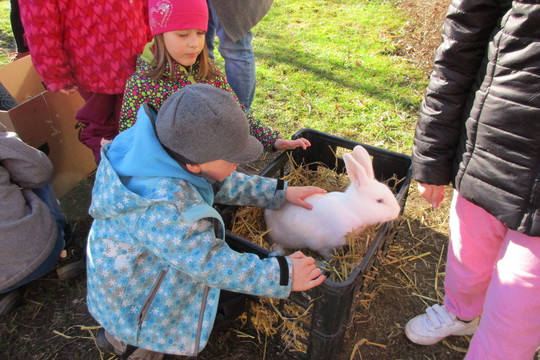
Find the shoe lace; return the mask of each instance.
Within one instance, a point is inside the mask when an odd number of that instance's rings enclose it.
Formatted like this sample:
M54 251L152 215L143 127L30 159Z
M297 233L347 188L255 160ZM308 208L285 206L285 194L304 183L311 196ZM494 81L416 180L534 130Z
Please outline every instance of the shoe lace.
M452 326L455 322L455 316L448 312L445 307L436 304L426 309L426 313L428 320L435 329L439 329L446 326Z

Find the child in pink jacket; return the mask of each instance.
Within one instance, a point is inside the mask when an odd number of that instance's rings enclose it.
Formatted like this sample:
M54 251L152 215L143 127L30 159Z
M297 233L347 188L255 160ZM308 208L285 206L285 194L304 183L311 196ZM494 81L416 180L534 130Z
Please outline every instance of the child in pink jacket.
M76 119L84 125L79 140L93 151L97 163L100 159L101 138L112 139L118 132L118 120L126 80L134 72L136 56L149 40L149 32L147 24L147 1L143 0L81 0L77 1L63 0L27 0L20 2L21 16L25 30L25 34L34 65L49 90L69 94L77 90L85 101L84 106L77 112Z

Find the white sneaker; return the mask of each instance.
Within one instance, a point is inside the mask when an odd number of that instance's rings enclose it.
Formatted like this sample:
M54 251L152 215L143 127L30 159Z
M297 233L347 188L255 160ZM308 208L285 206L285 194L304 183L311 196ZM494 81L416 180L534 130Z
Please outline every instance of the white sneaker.
M456 316L447 311L445 307L436 304L427 308L426 313L418 316L410 320L405 327L405 335L413 342L422 345L432 345L449 336L454 336L473 335L478 325L479 317L467 323L459 320Z

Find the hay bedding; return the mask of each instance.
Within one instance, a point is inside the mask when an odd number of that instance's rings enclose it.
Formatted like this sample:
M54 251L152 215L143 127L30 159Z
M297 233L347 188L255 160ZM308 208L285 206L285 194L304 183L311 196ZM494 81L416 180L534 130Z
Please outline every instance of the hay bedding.
M260 298L255 301L251 301L247 312L240 317L241 327L252 326L255 330L259 343L268 338L279 338L281 344L290 352L306 352L309 333L311 304L306 308L291 301L286 301L268 298ZM366 227L360 234L355 235L351 232L346 235L347 245L340 249L336 249L328 261L324 260L320 255L308 249L303 249L288 250L287 254L300 250L306 255L314 257L324 271L328 279L335 282L342 282L348 279L352 271L359 266L377 233L379 226ZM293 186L302 186L311 185L318 186L329 191L344 191L351 182L346 174L339 174L322 163L316 163L317 170L310 170L308 165L298 165L290 157L288 166L289 172L283 179ZM264 238L272 229L266 229L263 208L245 206L238 209L233 219L231 232L264 248L272 250L271 245ZM397 185L399 181L392 177L393 182ZM239 332L243 335L250 335Z
M325 261L319 254L308 249L297 249L288 251L287 255L297 250L303 251L306 255L314 257L322 267L330 280L337 282L345 281L353 270L359 265L376 234L379 226L366 227L360 234L355 236L352 232L346 235L347 245L340 249L336 249L329 260ZM290 157L289 162L290 172L282 178L292 186L302 186L311 185L320 187L328 191L344 191L351 182L346 174L339 174L322 163L317 163L317 171L310 170L308 165L298 165ZM266 241L265 237L271 230L266 228L262 208L245 206L238 209L233 219L231 232L264 248L272 250L271 244Z

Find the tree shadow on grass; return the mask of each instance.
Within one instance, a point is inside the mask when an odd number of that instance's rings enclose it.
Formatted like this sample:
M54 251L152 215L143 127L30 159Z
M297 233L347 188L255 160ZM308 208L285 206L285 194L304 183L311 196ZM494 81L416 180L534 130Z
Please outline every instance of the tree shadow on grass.
M267 62L269 67L281 64L285 66L285 77L291 72L302 72L315 77L321 85L314 89L306 89L306 91L324 91L330 87L335 87L344 92L355 91L391 104L397 105L402 109L408 111L416 111L418 104L418 99L402 96L396 89L415 87L419 86L418 79L412 79L393 70L391 65L381 70L362 65L360 59L353 60L342 58L331 58L320 56L291 45L276 45L280 44L287 44L287 40L275 34L268 35L274 44L271 51L259 50L255 49L257 59ZM286 70L287 66L292 70ZM308 83L313 84L313 81Z

